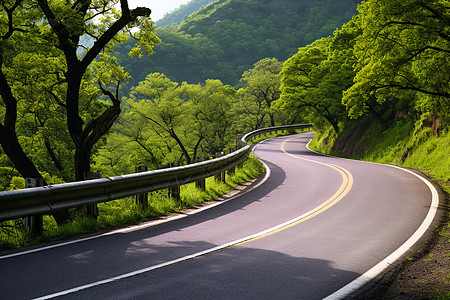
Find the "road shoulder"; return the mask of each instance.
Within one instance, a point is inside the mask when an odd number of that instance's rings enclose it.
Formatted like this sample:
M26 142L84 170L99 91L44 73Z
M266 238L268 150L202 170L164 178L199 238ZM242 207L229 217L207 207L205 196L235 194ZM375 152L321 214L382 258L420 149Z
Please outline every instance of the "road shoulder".
M447 298L436 298L439 299L449 299L450 287L450 226L448 226L450 212L449 207L450 202L448 194L443 192L436 184L434 184L439 193L440 202L436 216L432 224L423 237L400 259L370 282L350 295L348 299L394 299L398 300L415 299L429 299L435 296L446 294ZM421 175L431 181L432 180L422 173Z

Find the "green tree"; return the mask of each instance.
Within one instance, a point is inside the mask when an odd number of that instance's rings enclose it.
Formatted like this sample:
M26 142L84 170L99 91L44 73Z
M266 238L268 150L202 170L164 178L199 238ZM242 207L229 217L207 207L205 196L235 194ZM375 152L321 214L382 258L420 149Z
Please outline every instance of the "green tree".
M99 149L95 158L96 168L103 170L109 174L132 171L129 166L145 165L153 169L161 168L169 163L192 163L197 157L204 156L209 157L224 150L234 140L233 131L233 115L229 108L236 92L232 87L223 85L219 80L208 80L204 83L195 85L184 83L180 85L159 72L148 75L132 92L132 97L127 100L123 109L125 111L117 121L108 137L105 145Z
M191 120L187 116L187 104L181 99L180 90L178 84L171 81L165 75L158 73L154 73L147 76L145 81L141 82L135 89L133 95L136 100L133 104L132 109L137 119L140 118L147 121L154 131L163 138L169 138L174 140L177 144L187 164L189 164L193 161L192 156L187 145L191 140L186 137L193 131L188 129L192 126ZM172 152L172 148L168 148L169 152ZM139 101L136 99L142 99Z
M116 38L122 38L118 34L130 25L133 27L137 25L142 29L139 33L139 46L144 46L147 52L152 53L151 45L158 40L152 33L153 25L149 19L151 9L139 7L130 11L127 1L120 0L120 12L112 7L115 2L77 1L70 6L58 2L50 4L43 0L38 0L39 6L45 16L51 30L50 36L57 41L55 47L62 51L67 67L64 74L67 84L67 92L65 96L65 104L68 130L75 145L75 180L82 180L85 172L90 171L90 162L92 147L98 142L101 137L107 133L120 113L120 101L118 95L110 92L101 85L103 79L99 79L99 86L103 94L107 96L111 102L101 114L90 119L86 125L80 114L80 93L83 83L83 79L90 65L107 45ZM95 37L94 45L80 59L77 55L81 36L86 34ZM90 20L97 14L103 15L105 22L95 26ZM134 49L132 53L140 53L138 49ZM122 78L119 77L115 79L119 83Z
M232 132L232 126L234 122L233 116L230 110L232 100L235 96L236 92L231 86L224 86L220 80L207 80L204 84L192 85L185 83L182 86L183 92L190 105L190 118L193 118L197 135L197 142L194 148L194 156L196 158L199 146L203 150L204 154L213 155L224 150L230 141L230 135Z
M0 143L4 152L8 157L14 166L23 177L30 177L43 178L34 164L24 151L19 142L17 131L18 111L20 103L18 98L13 91L14 84L8 76L18 70L13 68L15 64L15 58L20 55L24 41L28 38L25 33L27 26L30 26L36 19L34 16L35 12L26 2L25 4L29 10L22 11L22 1L1 1L0 22L0 94L2 102L0 115L2 123L0 125ZM29 37L32 42L37 42L33 35Z
M3 9L0 15L1 36L0 53L1 70L0 75L0 92L4 106L3 123L0 127L0 141L3 149L23 177L41 177L39 172L20 145L16 132L18 110L24 107L28 109L31 102L45 108L45 102L63 108L67 130L75 147L74 162L75 180L82 180L85 172L89 171L92 148L108 131L120 113L120 103L117 88L112 92L107 89L110 84L117 86L128 77L117 65L113 59L102 56L96 61L101 52L109 49L117 41L124 41L127 36L123 33L128 32L139 41L135 48L131 49L131 54L140 55L141 46L150 54L154 42L159 41L152 32L153 25L149 18L150 9L144 8L129 9L127 1L120 1L120 9L113 7L118 1L50 1L40 0L34 1L6 0L0 2ZM25 96L20 87L21 78L34 77L39 72L47 85L39 88L40 94L35 92L28 103L22 100ZM90 37L93 41L93 45L80 54L83 37ZM32 112L39 117L39 127L50 129L42 119L42 113L33 107ZM33 89L38 81L28 82L24 88ZM99 100L99 94L105 94L107 101ZM134 27L141 30L133 34L129 30ZM30 62L27 69L20 68L25 64ZM51 157L52 146L48 148ZM93 22L94 18L102 21Z
M265 58L254 64L254 68L244 72L240 81L246 85L240 91L242 102L250 102L242 105L251 114L253 114L255 120L257 120L256 125L254 129L260 128L263 124L265 116L268 116L270 120L270 126L275 126L276 121L275 117L276 113L271 107L273 102L279 99L281 92L280 90L281 78L280 74L283 66L284 65L275 58ZM254 109L252 113L250 107Z
M289 111L293 121L299 114L303 118L311 122L320 123L325 120L332 126L336 132L339 132L339 123L346 115L345 110L341 103L342 95L343 90L351 85L352 71L348 74L349 68L341 64L349 64L349 61L345 62L346 58L331 50L332 37L321 39L306 47L300 48L298 53L288 60L283 67L281 88L282 92L280 99L277 106Z
M370 109L369 103L374 100L381 104L395 101L399 101L399 95L414 100L414 94L417 95L415 104L419 111L432 113L438 115L444 116L449 114L450 100L450 62L449 58L450 50L450 6L448 1L436 0L388 0L374 1L365 1L359 8L360 12L360 27L364 29L362 34L357 40L354 51L358 61L356 68L357 73L354 85L345 92L343 101L352 117L360 116Z

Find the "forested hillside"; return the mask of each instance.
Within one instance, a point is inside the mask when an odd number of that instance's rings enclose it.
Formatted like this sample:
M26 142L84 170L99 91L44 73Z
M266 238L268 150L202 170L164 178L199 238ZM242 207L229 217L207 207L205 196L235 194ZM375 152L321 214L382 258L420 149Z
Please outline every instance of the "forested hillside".
M318 149L347 156L427 170L446 185L450 179L450 137L448 127L450 119L450 64L449 60L450 46L449 32L450 6L448 2L435 0L425 1L412 0L406 1L379 0L365 2L358 7L360 13L331 37L320 39L305 47L300 48L297 54L288 59L284 65L281 77L281 97L276 103L277 109L290 113L290 122L310 121L316 125L317 133L314 144Z
M157 27L161 27L165 26L178 24L182 22L185 17L199 10L203 6L207 5L216 0L192 0L186 4L182 5L177 9L167 14L161 19L156 22Z
M361 1L355 0L257 0L218 0L186 18L178 27L157 28L156 35L163 41L155 46L155 54L138 59L131 59L126 55L131 43L117 48L114 54L119 58L119 62L133 76L128 86L134 86L148 74L154 72L163 73L173 80L180 82L198 83L210 79L219 79L226 84L236 85L244 71L261 59L267 57L274 57L282 61L297 52L298 47L306 45L321 37L329 36L357 13L356 8Z

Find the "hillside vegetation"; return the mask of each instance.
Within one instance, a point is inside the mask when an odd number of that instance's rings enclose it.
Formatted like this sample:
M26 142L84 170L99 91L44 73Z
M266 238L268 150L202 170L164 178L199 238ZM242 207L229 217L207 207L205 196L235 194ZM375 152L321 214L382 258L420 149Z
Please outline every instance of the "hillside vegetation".
M192 0L187 3L182 5L178 8L171 12L164 15L164 17L156 22L156 26L159 27L174 25L181 23L185 17L197 11L202 7L216 0Z
M158 27L155 34L163 41L155 46L155 54L138 59L130 59L126 54L133 45L129 43L117 48L114 53L119 59L119 63L133 76L128 86L134 86L150 73L157 72L163 73L173 80L179 82L199 83L209 79L220 79L223 83L236 86L243 72L264 57L274 57L282 61L293 55L300 46L304 46L321 37L329 36L334 31L356 14L357 0L257 0L218 0L204 7L197 12L189 16L177 27Z
M331 37L318 40L302 49L284 64L281 82L281 96L275 107L290 113L290 121L309 121L316 124L318 134L312 146L323 151L361 159L423 169L442 183L447 189L450 178L450 140L448 126L450 119L450 62L448 58L450 51L450 31L447 25L450 20L450 5L444 1L393 1L365 1L358 8L360 13Z

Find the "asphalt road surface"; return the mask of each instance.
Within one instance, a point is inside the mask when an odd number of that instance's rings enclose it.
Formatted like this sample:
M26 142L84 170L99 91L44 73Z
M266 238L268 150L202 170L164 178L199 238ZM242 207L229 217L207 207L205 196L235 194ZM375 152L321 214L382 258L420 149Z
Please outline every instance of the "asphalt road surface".
M97 237L36 251L0 256L0 299L62 298L67 299L306 299L339 298L344 294L334 293L357 280L364 280L373 268L396 251L402 255L407 251L412 236L428 225L435 204L429 185L413 174L397 168L323 156L307 150L306 145L313 133L304 133L299 135L270 139L257 146L254 154L266 163L270 171L263 183L247 193L203 211L167 222L113 232Z

